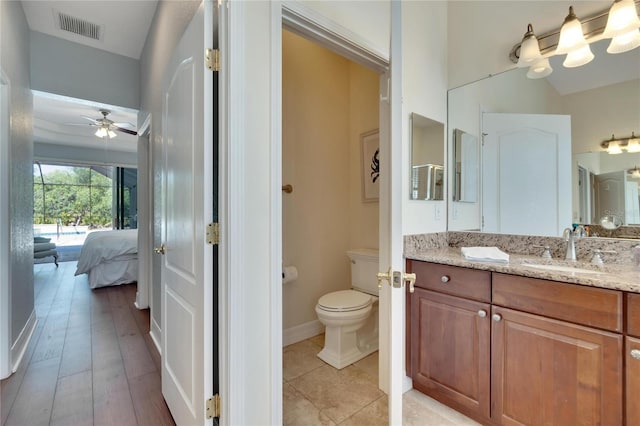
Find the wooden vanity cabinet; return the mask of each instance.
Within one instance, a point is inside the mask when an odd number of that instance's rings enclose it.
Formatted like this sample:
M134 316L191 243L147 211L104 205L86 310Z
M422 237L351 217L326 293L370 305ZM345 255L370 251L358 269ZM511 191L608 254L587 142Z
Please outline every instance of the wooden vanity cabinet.
M640 425L640 294L629 294L627 296L627 336L625 340L625 349L626 383L625 387L626 393L626 425Z
M623 292L410 260L406 267L417 274L415 294L408 295L409 354L407 367L416 389L485 424L496 425L625 425L623 413L624 366L623 345L627 351L626 363L629 367L631 345L640 349L640 339L624 338ZM637 399L640 394L640 359L634 371L627 370L627 425L640 425Z
M492 421L498 424L551 425L623 425L623 356L623 292L498 273L493 273L492 294Z
M409 364L408 369L413 380L414 388L474 418L488 421L490 412L490 289L490 272L419 262L414 262L408 269L416 273L415 292L410 296L409 315L410 331Z
M622 425L622 335L494 306L492 312L492 414L492 422L499 424L550 425Z

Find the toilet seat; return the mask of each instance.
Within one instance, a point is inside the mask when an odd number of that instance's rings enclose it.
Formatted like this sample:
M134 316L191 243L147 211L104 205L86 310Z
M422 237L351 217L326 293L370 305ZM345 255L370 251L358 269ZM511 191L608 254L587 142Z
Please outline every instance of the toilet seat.
M320 309L331 312L348 312L362 309L370 305L372 301L372 297L370 295L354 290L344 290L340 291L332 292L321 297L318 302L318 305Z

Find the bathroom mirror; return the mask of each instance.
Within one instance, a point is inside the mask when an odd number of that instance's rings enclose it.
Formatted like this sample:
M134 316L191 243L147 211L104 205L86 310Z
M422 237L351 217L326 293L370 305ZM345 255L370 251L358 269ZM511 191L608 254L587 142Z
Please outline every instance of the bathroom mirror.
M411 113L411 153L410 200L444 200L444 124L427 118L415 113Z
M448 91L448 127L454 129L462 129L470 134L481 135L483 131L482 116L487 113L545 114L570 116L571 124L570 201L572 214L560 225L569 226L573 223L599 224L600 215L605 214L595 210L595 186L590 177L605 173L626 171L640 165L640 153L607 154L600 144L614 136L624 138L640 132L640 49L614 55L607 53L608 39L590 44L596 58L585 66L569 69L562 66L563 56L555 56L550 59L553 73L546 78L534 80L526 77L527 69L516 68ZM480 186L477 201L472 203L460 203L449 197L449 207L448 230L484 230L482 205L485 194L496 190ZM541 161L539 165L539 174L531 176L532 181L547 176L548 165ZM455 151L455 137L452 131L447 142L451 153ZM629 219L620 229L638 227L634 219ZM455 189L455 174L452 170L446 178ZM479 175L484 174L481 154ZM526 233L536 234L536 229L529 229ZM625 235L640 234L626 230ZM632 179L627 174L627 182L636 181Z
M624 225L631 225L640 226L640 153L627 153L612 155L605 152L575 154L573 158L578 168L578 210L580 223L597 224L610 231Z
M478 138L471 134L458 129L453 129L453 149L452 153L453 183L452 190L453 201L458 202L467 202L472 203L477 201L478 187Z

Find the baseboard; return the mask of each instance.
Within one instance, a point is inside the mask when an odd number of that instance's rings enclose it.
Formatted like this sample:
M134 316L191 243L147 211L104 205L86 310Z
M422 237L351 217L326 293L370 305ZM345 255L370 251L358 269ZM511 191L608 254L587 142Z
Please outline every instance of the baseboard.
M306 323L283 330L283 346L287 346L291 344L296 343L323 333L325 328L323 324L318 321L320 320L315 320Z
M162 335L160 326L156 322L152 317L151 322L150 336L160 355L162 355L161 341L161 337Z
M11 348L11 358L12 372L16 372L23 358L29 343L35 330L37 323L37 319L35 309L34 309L22 330L16 341Z

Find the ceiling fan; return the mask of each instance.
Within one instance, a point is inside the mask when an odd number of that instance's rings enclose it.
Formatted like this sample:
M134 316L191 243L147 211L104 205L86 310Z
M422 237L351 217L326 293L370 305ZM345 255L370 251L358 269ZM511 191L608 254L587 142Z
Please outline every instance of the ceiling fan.
M137 135L137 131L129 129L123 126L131 126L131 123L117 123L107 118L111 111L105 109L101 109L100 112L104 117L96 119L86 116L81 116L81 117L90 121L91 123L84 124L78 123L66 123L67 125L86 126L98 127L95 133L96 137L113 139L117 136L116 132L120 132L131 135Z

